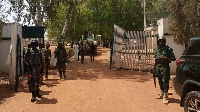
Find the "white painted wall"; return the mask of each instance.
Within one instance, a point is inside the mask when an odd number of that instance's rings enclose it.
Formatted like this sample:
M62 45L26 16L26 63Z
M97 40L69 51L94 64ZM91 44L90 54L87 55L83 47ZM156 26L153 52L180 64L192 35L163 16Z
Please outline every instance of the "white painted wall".
M183 45L179 45L174 42L174 37L170 35L169 36L165 36L166 38L166 45L168 45L172 48L175 55L176 59L179 59L180 58L182 54L185 49L185 46ZM175 74L176 72L176 61L172 61L170 64L170 70L171 74Z
M9 74L9 81L12 87L13 85L14 87L14 82L16 74L16 51L17 35L19 34L21 41L21 54L23 57L23 45L24 41L23 43L22 32L22 25L18 23L7 23L5 26L4 24L2 36L3 38L7 37L5 38L10 38L11 36L11 40L4 40L0 42L0 49L1 47L0 52L1 52L0 57L1 55L0 62L0 72L10 73ZM6 64L7 58L10 50L10 46L13 45L13 47L11 51L11 59L10 57L11 62L10 65L8 65ZM23 70L23 58L21 59L22 61L22 72Z
M9 71L9 67L10 66L6 65L6 61L8 56L8 54L10 50L8 49L10 49L11 41L12 40L2 40L0 43L0 73L3 72L3 73L7 73L8 75Z
M169 22L168 18L163 18L157 21L158 28L158 32L159 36L164 36L165 32L166 33L172 34L171 33L169 29Z

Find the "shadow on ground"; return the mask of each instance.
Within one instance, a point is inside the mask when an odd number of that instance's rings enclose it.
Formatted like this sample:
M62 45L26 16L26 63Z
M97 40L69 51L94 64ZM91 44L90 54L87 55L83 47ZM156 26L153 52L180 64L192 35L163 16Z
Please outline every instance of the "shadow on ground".
M9 84L0 84L0 105L4 103L6 100L6 98L9 98L14 97L16 92L14 92L11 88Z
M100 79L119 79L119 80L123 79L123 80L143 83L152 79L152 76L145 72L123 70L109 69L109 54L108 56L110 49L108 48L98 48L98 54L95 58L95 62L90 62L90 56L85 56L85 60L83 64L82 65L80 61L75 61L72 59L71 63L68 64L66 71L67 78L61 81L74 80L87 80L96 81ZM8 87L4 85L0 85L0 104L4 103L6 98L9 98L15 96L16 92L15 92ZM37 100L36 104L55 104L58 102L56 98L49 99L42 97L43 98ZM28 92L27 79L28 78L25 78L20 81L18 92ZM52 87L56 86L60 83L60 79L47 79L49 80L45 81L43 86ZM57 75L55 77L59 77L58 74L56 67L54 67L49 70L49 75L54 76L52 75ZM47 95L52 91L41 91L42 96L43 95ZM98 57L103 56L100 58ZM176 102L176 100L173 101Z
M43 97L41 99L39 98L36 99L36 104L54 104L58 103L58 100L54 98L50 99Z
M104 58L97 58L100 56L95 56L95 62L91 62L90 60L90 56L85 56L85 59L83 64L82 65L80 61L74 61L73 58L71 62L67 67L67 80L75 80L79 79L80 80L90 80L94 81L100 79L106 78L113 79L124 79L128 81L134 81L144 83L142 82L149 81L151 78L152 80L152 75L151 75L146 72L133 71L129 70L125 70L119 69L120 70L113 69L109 69L109 55L105 55L107 56ZM110 49L106 48L104 49L100 48L99 47L98 52L102 57L105 53L109 53Z

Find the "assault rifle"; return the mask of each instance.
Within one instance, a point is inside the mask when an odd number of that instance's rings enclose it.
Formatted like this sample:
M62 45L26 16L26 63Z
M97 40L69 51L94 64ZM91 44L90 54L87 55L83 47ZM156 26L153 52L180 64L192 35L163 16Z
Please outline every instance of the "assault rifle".
M156 89L156 76L157 78L156 74L156 70L155 72L152 68L151 71L152 75L153 73L154 84Z

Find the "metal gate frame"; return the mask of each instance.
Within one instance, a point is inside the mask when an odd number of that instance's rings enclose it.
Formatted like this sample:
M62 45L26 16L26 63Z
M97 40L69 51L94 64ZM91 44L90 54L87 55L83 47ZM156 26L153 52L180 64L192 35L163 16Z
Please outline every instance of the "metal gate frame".
M154 55L155 57L155 51L157 47L157 39L158 35L157 32L151 31L143 32L145 31L126 31L121 28L120 27L115 25L114 27L114 31L113 44L111 51L112 51L111 56L112 57L111 61L110 68L113 67L118 69L121 68L130 70L141 71L148 71L153 68L154 64L155 64L154 59L155 61ZM121 43L120 40L123 40Z

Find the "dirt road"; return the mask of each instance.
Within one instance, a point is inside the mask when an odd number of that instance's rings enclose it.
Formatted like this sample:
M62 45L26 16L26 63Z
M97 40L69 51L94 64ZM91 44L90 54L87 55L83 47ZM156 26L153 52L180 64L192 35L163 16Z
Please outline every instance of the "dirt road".
M97 57L95 57L95 62L90 62L89 57L87 55L84 64L81 64L80 61L74 61L72 57L71 62L67 67L67 76L66 80L62 79L60 80L57 70L50 70L49 80L43 82L46 84L41 86L41 93L42 97L41 99L37 98L37 100L34 104L30 102L31 97L31 93L27 93L27 88L21 88L18 93L12 92L8 90L8 88L1 88L0 97L0 112L183 112L183 108L179 106L180 101L180 97L174 92L172 86L169 91L170 103L167 105L163 104L161 100L154 99L159 91L159 88L154 88L152 75L146 73L133 71L121 70L109 69L109 48L98 47L99 53Z

